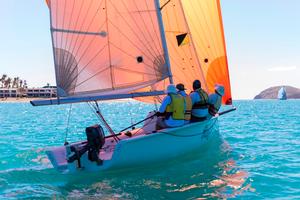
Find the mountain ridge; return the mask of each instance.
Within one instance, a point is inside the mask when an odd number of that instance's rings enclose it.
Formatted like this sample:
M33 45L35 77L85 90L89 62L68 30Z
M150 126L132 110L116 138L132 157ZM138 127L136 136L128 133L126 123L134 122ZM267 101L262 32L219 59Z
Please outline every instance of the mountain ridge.
M281 87L285 87L287 95L287 99L300 99L300 89L295 87L283 85L284 86L276 86L270 87L264 90L254 97L254 99L277 99L278 92Z

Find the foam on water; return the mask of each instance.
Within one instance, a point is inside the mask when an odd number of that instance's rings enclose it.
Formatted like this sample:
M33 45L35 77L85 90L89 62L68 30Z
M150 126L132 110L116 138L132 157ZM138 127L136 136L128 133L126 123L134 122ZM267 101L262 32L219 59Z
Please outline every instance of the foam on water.
M234 198L262 198L295 199L300 198L300 113L300 101L290 100L286 101L237 101L233 103L239 108L236 112L225 115L220 118L220 138L216 138L197 152L157 166L152 166L107 174L100 174L81 173L77 175L60 174L53 169L44 152L45 147L63 144L66 131L67 119L67 114L70 108L68 105L47 107L33 107L25 103L4 103L0 105L0 198L6 199L27 198L58 198L65 197L75 199L87 198L92 199L189 199ZM142 120L146 112L154 109L153 105L144 104L136 102L111 102L101 104L104 116L117 132L131 123L131 118L135 121ZM69 126L68 140L70 142L85 138L84 128L98 122L95 116L86 104L73 105Z

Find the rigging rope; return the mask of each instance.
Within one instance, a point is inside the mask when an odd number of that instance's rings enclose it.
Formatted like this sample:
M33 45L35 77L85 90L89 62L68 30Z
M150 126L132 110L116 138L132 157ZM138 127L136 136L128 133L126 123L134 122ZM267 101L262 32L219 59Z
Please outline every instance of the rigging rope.
M72 104L70 104L70 106L67 119L67 126L65 134L65 138L64 145L67 145L68 144L67 139L68 134L69 130L69 125L70 119L72 108Z
M95 113L100 122L103 123L104 126L109 132L116 142L120 141L120 140L117 136L113 130L106 121L102 114L101 114L99 106L97 102L98 101L95 101L95 105L91 105L93 104L91 102L87 102L93 112L95 111Z
M131 100L128 100L130 105L130 109L129 112L131 121L131 125L133 125L133 120L131 107L132 109L133 105L133 104ZM134 127L133 126L133 128L134 128Z
M158 111L157 100L157 98L159 97L155 96L153 97L154 101L155 110Z

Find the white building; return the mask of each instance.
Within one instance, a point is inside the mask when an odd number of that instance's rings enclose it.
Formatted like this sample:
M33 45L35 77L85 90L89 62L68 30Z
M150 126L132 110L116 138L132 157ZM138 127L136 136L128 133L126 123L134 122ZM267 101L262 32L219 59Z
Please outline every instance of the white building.
M48 97L48 98L52 97L56 97L56 88L54 87L44 87L42 88L28 88L26 92L28 98L29 97Z
M42 88L4 88L0 88L0 98L11 97L30 97L28 98L37 97L46 97L44 98L56 97L56 88L54 87L44 87Z
M23 91L19 88L0 88L0 98L11 97L20 97L22 96L22 92L20 91Z

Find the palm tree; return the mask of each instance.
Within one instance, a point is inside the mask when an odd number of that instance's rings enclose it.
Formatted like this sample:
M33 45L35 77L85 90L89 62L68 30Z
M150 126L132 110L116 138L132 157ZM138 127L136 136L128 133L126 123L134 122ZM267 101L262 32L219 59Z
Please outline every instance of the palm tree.
M19 86L20 82L20 78L18 77L16 77L16 88L17 88L21 87Z
M3 81L2 77L0 78L1 88L3 87Z
M23 88L23 80L21 78L19 82L19 87Z
M17 84L17 78L15 76L12 81L12 88L15 88Z
M10 77L8 77L5 82L5 86L6 88L10 88L11 86L11 82L12 82Z
M23 80L23 87L26 88L27 88L27 81L25 80Z
M5 74L3 74L1 80L0 78L1 82L1 87L4 87L6 78L7 78L7 75Z

